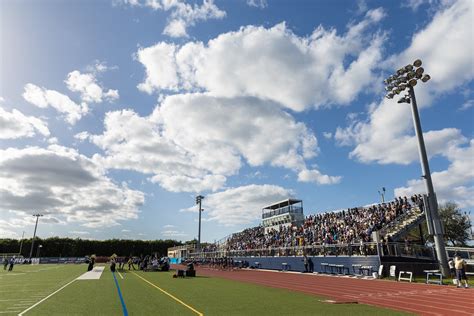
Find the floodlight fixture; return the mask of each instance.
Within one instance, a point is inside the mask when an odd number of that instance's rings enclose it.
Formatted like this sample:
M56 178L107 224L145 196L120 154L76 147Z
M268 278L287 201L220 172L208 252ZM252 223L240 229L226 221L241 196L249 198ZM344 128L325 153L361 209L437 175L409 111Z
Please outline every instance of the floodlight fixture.
M426 82L430 80L431 79L430 75L426 74L422 77L421 81L422 79L422 82Z
M409 85L413 87L416 86L417 82L417 80L416 79L412 79L409 81Z
M412 71L414 67L412 67L414 66L410 64L406 66L405 65L405 70L408 72Z
M422 67L420 67L416 69L415 73L418 77L418 75L422 75L424 71L424 68Z
M413 66L418 67L420 67L422 65L422 61L419 59L418 59L414 61Z

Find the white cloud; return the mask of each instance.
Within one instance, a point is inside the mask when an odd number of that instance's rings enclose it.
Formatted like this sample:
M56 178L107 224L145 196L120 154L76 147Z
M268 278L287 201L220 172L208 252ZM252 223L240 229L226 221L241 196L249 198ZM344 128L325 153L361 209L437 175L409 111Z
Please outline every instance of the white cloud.
M219 98L201 94L167 96L149 117L141 117L131 110L106 113L105 128L103 135L76 134L77 139L89 139L106 152L104 156L97 155L93 158L108 168L129 169L152 175L151 181L156 182L169 191L199 192L205 190L216 191L224 185L228 176L236 174L241 167L243 159L252 166L270 165L287 168L298 172L306 169L305 159L314 158L318 153L317 139L303 123L295 122L292 116L284 112L272 103L253 98ZM319 183L328 183L326 176L321 175ZM282 125L285 128L274 128Z
M348 104L354 100L358 94L370 85L374 70L381 60L381 49L386 35L376 32L372 34L368 32L386 15L381 8L367 12L363 20L356 24L347 25L349 29L344 35L338 35L334 29L327 30L320 26L308 37L300 37L291 32L283 22L270 28L251 26L244 27L237 31L222 34L205 44L201 42L190 42L181 46L161 42L153 46L139 49L137 53L138 59L144 66L147 74L144 82L139 85L140 90L150 93L164 89L171 90L206 91L216 96L225 97L250 96L274 101L295 111L301 111L310 107L327 106L333 104Z
M27 83L24 88L23 98L30 103L38 107L43 108L51 107L55 109L59 112L65 114L65 119L69 124L73 125L84 115L88 112L88 107L86 103L79 105L72 101L69 97L54 90L49 90L42 88L30 83Z
M0 106L0 139L13 139L25 137L32 137L39 133L44 136L49 136L50 132L47 126L47 123L42 120L32 116L27 116L14 108L10 113Z
M68 74L67 78L65 81L69 90L74 92L78 92L81 94L81 98L83 102L91 102L100 103L104 100L113 101L119 98L118 90L114 90L110 89L106 91L98 84L95 75L92 73L86 73L84 74L76 70L74 70ZM104 70L104 66L99 64L97 67L102 70Z
M454 201L462 207L474 207L474 187L473 183L474 175L474 141L472 138L468 146L449 146L445 152L444 156L451 162L446 170L436 172L432 172L432 179L439 203L443 203L449 201ZM425 193L424 181L417 179L407 181L407 186L395 189L395 195L400 196L409 195L415 193Z
M388 63L393 70L418 58L422 58L426 72L433 78L425 84L421 83L415 87L420 113L425 108L430 106L432 99L441 94L450 91L474 79L474 68L472 67L473 45L466 45L466 38L473 38L473 32L471 19L474 5L473 1L457 1L450 6L439 11L428 25L413 36L410 47L397 56L390 57ZM416 140L413 136L413 127L410 106L406 104L397 104L395 99L390 100L384 99L379 105L374 104L369 107L369 115L368 120L354 119L347 128L338 128L334 136L340 145L355 145L355 149L351 152L351 156L363 162L393 163L406 164L417 160ZM465 141L459 130L451 128L446 128L442 130L425 132L428 153L431 155L442 154L445 144L456 145Z
M117 185L107 178L104 170L90 159L80 154L73 149L51 144L48 148L29 147L24 149L9 148L0 151L0 198L2 202L0 206L0 212L12 212L20 216L25 216L34 212L41 212L49 217L55 223L67 223L76 222L88 227L100 227L118 225L120 221L135 219L138 215L138 208L144 201L144 193L132 190L123 185Z
M262 9L266 8L268 5L267 0L247 0L247 2L246 2L248 6L254 7Z
M164 225L163 228L165 229L176 228L176 226L175 225L167 224L168 225Z
M188 236L188 234L182 231L172 230L165 230L160 232L163 237L170 238L183 237Z
M402 3L402 7L407 7L414 11L417 11L419 7L425 4L427 4L431 5L435 3L435 0L404 0Z
M302 170L298 175L298 180L302 182L312 182L320 184L332 184L339 183L343 177L339 176L330 176L322 174L321 173L320 171L316 170Z
M473 99L466 101L460 108L459 110L463 111L468 109L474 106L474 99Z
M224 191L207 195L202 203L205 210L203 214L206 221L216 221L220 224L227 225L248 224L261 218L261 211L263 207L272 203L290 198L295 194L290 190L274 185L250 185L234 188L230 188ZM182 211L198 212L194 206Z
M87 231L76 231L74 230L69 232L70 234L79 235L88 235L91 233Z
M323 134L324 138L329 139L331 139L333 136L334 135L330 132L323 132Z
M164 29L163 34L173 37L188 37L187 28L194 25L200 21L206 21L210 19L221 19L226 16L226 12L220 9L214 4L214 0L203 0L201 6L196 3L194 5L190 4L183 0L123 0L118 2L120 2L127 5L151 8L153 10L160 10L171 13L168 19L168 23Z

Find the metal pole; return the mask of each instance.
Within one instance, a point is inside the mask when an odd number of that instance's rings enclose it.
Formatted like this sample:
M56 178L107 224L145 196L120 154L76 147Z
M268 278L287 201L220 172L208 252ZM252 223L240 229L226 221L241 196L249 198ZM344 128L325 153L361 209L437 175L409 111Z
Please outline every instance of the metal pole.
M33 216L37 217L36 218L36 222L35 226L34 233L33 237L30 251L29 258L31 260L33 252L34 245L36 234L38 222L40 216L44 216L40 214L34 214Z
M417 106L414 90L413 86L409 85L409 92L411 101L411 105L415 130L418 140L419 152L423 175L429 202L427 209L430 213L432 220L434 230L433 232L433 236L435 244L437 259L439 263L443 276L449 276L449 271L443 235L442 227L438 211L438 205L431 177L425 145Z
M201 209L202 198L199 198L199 221L198 236L198 240L197 249L200 254L201 248L201 217L202 207Z
M19 255L20 255L22 254L22 250L23 242L25 231L23 231L21 240L20 245Z

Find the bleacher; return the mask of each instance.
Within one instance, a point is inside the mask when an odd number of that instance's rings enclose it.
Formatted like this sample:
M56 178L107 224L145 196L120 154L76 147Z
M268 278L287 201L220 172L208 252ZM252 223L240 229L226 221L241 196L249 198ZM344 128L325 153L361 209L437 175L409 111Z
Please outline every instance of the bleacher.
M374 204L362 207L356 207L345 210L321 213L307 216L303 223L299 222L292 225L283 225L277 229L266 229L262 226L252 227L232 235L201 253L193 256L202 258L229 257L237 261L259 262L252 267L262 269L304 271L303 255L311 257L314 264L315 272L346 275L351 274L370 276L379 269L382 256L421 258L430 259L433 255L432 250L420 245L393 242L402 239L410 229L421 223L424 219L422 195L416 195L409 198L400 198L381 204ZM380 236L385 239L379 240L374 236Z

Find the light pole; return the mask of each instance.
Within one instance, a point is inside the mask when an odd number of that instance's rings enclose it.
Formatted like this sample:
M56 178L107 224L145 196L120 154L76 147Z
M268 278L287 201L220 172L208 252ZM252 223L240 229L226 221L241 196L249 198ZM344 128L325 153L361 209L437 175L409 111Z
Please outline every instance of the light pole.
M198 254L201 250L201 214L203 210L202 207L202 201L204 198L204 196L198 195L196 198L196 204L200 205L199 206L199 218L198 235L198 239L197 248Z
M24 237L25 231L23 231L22 236L20 243L19 255L21 256L22 254L22 249Z
M428 225L430 229L434 239L438 263L444 276L449 276L449 271L443 235L443 228L439 217L437 200L432 181L420 120L415 96L414 87L418 81L427 82L430 78L429 74L424 74L424 69L421 67L422 61L418 59L412 64L410 64L396 71L396 73L385 80L387 93L386 97L390 99L408 89L408 94L399 99L397 103L410 103L411 105L414 126L417 137L421 166L427 194L427 200L428 204L425 208Z
M36 217L36 222L34 232L29 256L30 262L32 257L33 252L34 244L35 241L37 228L39 217L41 217L44 215L37 213L39 214L35 214L32 216Z
M386 190L385 187L382 187L382 191L383 192L379 191L378 192L381 197L382 204L383 203L385 203L385 199L384 198Z

